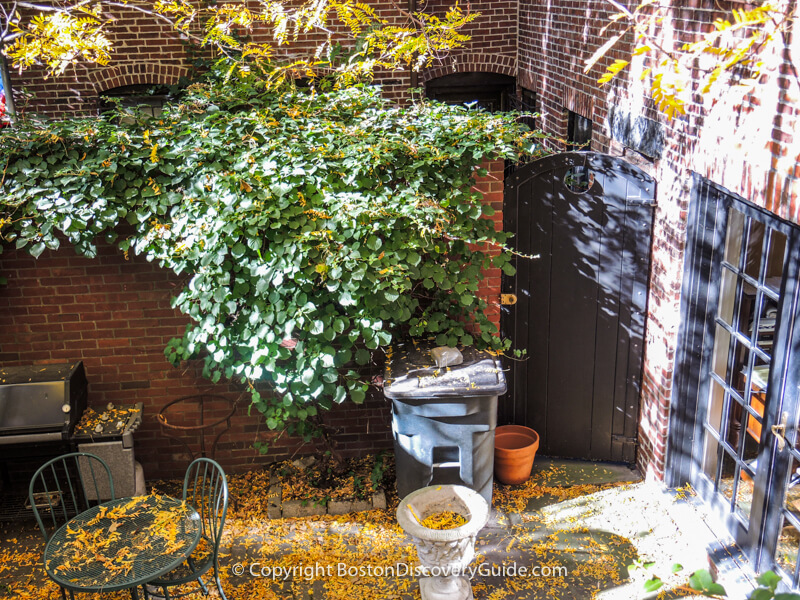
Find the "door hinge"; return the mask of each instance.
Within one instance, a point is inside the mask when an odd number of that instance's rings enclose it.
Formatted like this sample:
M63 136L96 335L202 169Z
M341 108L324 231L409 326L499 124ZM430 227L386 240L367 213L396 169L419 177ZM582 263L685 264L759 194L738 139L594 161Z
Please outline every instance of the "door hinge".
M502 305L513 305L517 303L517 296L514 294L501 294L500 300Z
M611 437L613 441L625 443L630 443L638 446L638 438L634 436L612 435Z

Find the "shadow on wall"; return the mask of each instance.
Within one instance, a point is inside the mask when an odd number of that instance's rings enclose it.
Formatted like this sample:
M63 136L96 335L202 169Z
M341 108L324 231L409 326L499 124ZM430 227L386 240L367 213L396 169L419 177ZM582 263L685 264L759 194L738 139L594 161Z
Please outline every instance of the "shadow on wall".
M520 302L504 312L504 333L528 351L528 360L512 370L512 391L505 398L500 421L525 424L541 434L541 451L546 455L630 462L635 461L641 376L655 185L654 180L623 160L595 153L566 153L539 160L518 170L507 182L506 226L516 232L515 249L524 254L538 255L539 259L516 258L517 275L510 283Z

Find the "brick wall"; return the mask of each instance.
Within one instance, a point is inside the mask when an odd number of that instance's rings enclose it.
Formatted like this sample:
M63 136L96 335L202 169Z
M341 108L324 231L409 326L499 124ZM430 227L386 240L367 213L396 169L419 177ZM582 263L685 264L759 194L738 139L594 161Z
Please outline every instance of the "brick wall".
M638 464L643 471L660 478L664 475L667 433L676 345L691 170L696 172L795 223L800 222L800 207L797 200L800 148L796 133L800 93L786 58L797 53L797 41L789 39L787 49L776 44L766 49L765 58L776 68L763 78L756 97L728 88L715 95L701 95L695 83L685 117L669 121L655 112L638 77L647 61L635 62L630 72L608 87L598 88L596 80L608 64L630 50L630 40L608 56L586 76L583 72L585 62L604 41L598 34L612 12L606 3L587 0L558 2L556 11L551 5L520 3L519 84L536 92L543 115L538 124L549 133L563 138L567 133L567 109L593 121L592 150L619 155L649 172L659 184L655 219L640 424ZM608 119L610 109L623 109L661 124L666 142L662 156L654 159L640 154L611 138ZM676 1L672 17L663 25L678 41L691 41L698 31L708 30L715 18L724 16L741 3L721 2L715 5Z
M152 84L173 85L190 73L190 65L185 46L180 37L170 26L134 10L117 9L114 14L118 17L108 30L108 37L114 42L109 66L88 67L80 64L68 67L62 76L48 76L42 68L32 68L20 74L12 69L10 75L18 110L55 116L78 115L96 115L98 108L98 94L114 87L137 84Z
M113 45L112 61L107 67L78 65L69 67L62 76L47 76L43 69L33 67L22 74L11 72L11 79L18 110L55 116L97 114L99 94L116 87L137 84L173 85L193 74L192 61L195 53L189 51L179 35L169 26L136 11L115 9L117 20L108 33ZM481 16L466 28L472 39L467 47L433 64L415 79L415 85L420 85L429 79L451 73L476 71L507 74L513 77L516 73L517 0L505 0L497 2L470 2L470 9ZM407 101L413 78L409 68L390 72L377 72L375 81L383 86L385 96L399 102ZM322 35L304 34L297 42L276 49L276 55L296 55L324 40ZM373 0L368 3L376 9L379 15L393 24L404 24L404 18L395 9L391 0ZM426 12L440 13L452 5L451 0L432 0L425 5ZM346 29L341 23L333 22L329 27L338 41L348 45ZM253 41L272 42L271 30L263 29L254 33Z
M216 393L236 400L242 393L241 385L214 385L200 376L201 368L196 363L174 368L164 359L163 348L172 337L181 336L189 319L170 306L170 299L182 285L181 278L135 255L127 259L112 246L100 243L97 259L81 257L66 243L57 251L47 251L38 259L8 246L0 256L0 272L9 279L8 285L0 288L0 364L7 366L69 362L83 360L89 381L89 406L144 402L144 423L135 435L136 453L148 478L182 475L188 460L182 445L163 436L155 417L167 402L189 394ZM298 440L268 431L259 413L247 414L249 402L246 394L238 406L230 431L221 436L216 456L226 470L235 471L313 451ZM324 422L338 431L333 440L343 455L359 455L391 447L391 407L378 389L364 405L344 404L325 414ZM487 165L490 173L475 186L496 209L495 222L502 223L502 160ZM499 272L492 270L479 293L494 305L490 312L499 325ZM252 447L255 442L270 441L269 453L262 456Z
M765 56L774 69L764 77L756 98L729 88L716 95L701 95L695 86L685 116L670 122L655 111L638 76L648 59L638 59L629 73L600 90L595 82L604 68L615 59L628 57L631 39L612 52L589 74L583 74L584 63L604 41L599 32L614 11L607 3L590 0L560 0L555 3L504 1L471 3L470 7L483 15L467 29L474 39L467 48L413 78L408 71L380 74L387 96L402 101L409 87L449 73L478 71L516 75L519 85L536 92L543 117L537 122L545 131L562 138L567 134L567 110L593 121L592 149L621 156L644 169L657 180L659 188L654 230L641 411L639 466L659 478L663 474L677 332L691 170L696 172L795 223L800 222L800 205L797 198L800 150L800 137L795 134L800 106L800 90L788 60L799 53L794 37L767 48ZM31 105L53 114L96 111L96 93L113 86L137 83L172 83L189 72L184 50L173 33L136 19L121 20L116 36L121 40L112 67L70 70L65 77L43 80L40 73L27 72L24 86L37 96ZM608 124L611 109L650 119L661 128L666 143L660 156L641 154L614 139ZM714 19L742 6L739 2L701 3L679 0L664 27L678 41L691 41L697 32L709 29ZM487 186L491 202L501 203L500 176ZM389 2L371 1L383 14L397 20ZM427 10L440 12L449 4L444 0L429 0ZM493 286L500 276L490 272L489 279Z
M470 10L481 15L464 29L471 38L469 44L463 49L456 51L439 63L435 63L421 74L421 82L454 73L481 72L504 74L511 76L516 76L518 21L518 3L514 0L468 2ZM440 12L453 5L451 0L432 0L426 3L426 12ZM462 8L467 5L462 3Z
M0 363L6 366L83 360L89 381L89 406L102 407L108 404L144 402L144 422L135 437L137 458L143 463L147 478L181 475L188 459L181 444L163 437L155 416L165 403L183 396L204 393L219 393L235 401L242 393L241 385L214 385L200 376L201 367L196 363L173 368L164 357L164 347L170 339L181 335L189 319L170 307L170 299L182 284L180 278L139 257L131 256L129 261L113 247L101 243L97 259L78 256L67 244L58 251L46 251L38 260L8 247L0 257L0 267L10 283L0 290L0 314L4 315L0 338ZM215 455L227 470L241 470L258 463L282 459L312 450L285 435L273 441L268 456L259 456L252 444L277 437L268 431L257 411L247 416L248 397L243 395L228 433L222 435ZM388 406L379 395L362 408L351 405L336 406L325 421L342 430L337 445L342 451L361 452L390 446ZM213 435L205 440L211 445ZM195 439L191 447L199 448Z

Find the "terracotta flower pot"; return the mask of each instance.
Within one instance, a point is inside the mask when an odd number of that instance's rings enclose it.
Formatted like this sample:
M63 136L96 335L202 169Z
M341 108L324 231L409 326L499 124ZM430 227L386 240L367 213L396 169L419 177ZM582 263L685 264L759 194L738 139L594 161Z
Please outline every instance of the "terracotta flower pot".
M497 479L504 484L516 485L524 482L530 477L535 455L539 445L539 436L534 430L523 426L513 425L496 427L495 437L494 473Z

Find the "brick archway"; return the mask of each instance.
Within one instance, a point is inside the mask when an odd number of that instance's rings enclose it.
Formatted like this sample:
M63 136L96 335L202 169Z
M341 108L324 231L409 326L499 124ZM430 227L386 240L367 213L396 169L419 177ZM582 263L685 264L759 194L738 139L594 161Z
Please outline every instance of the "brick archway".
M188 76L189 72L188 67L177 65L170 65L158 63L137 63L135 64L123 64L105 69L95 71L91 73L91 79L96 93L99 94L107 90L119 87L140 84L176 85L182 77Z
M458 73L479 72L506 75L512 77L517 77L517 67L516 58L512 56L492 55L473 53L467 53L456 57L455 64L442 65L425 70L421 76L421 82L424 83L437 78Z

